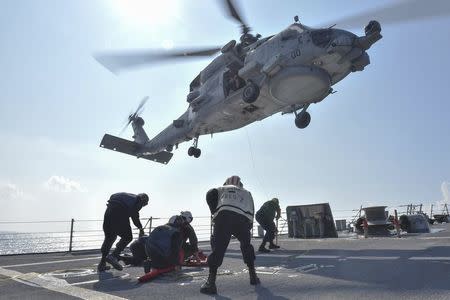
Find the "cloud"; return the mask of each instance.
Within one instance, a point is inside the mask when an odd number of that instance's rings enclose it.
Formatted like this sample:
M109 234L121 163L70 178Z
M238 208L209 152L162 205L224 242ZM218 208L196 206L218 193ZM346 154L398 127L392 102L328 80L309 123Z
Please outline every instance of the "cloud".
M8 183L4 184L0 184L0 200L9 200L16 199L22 196L23 196L23 192L14 184Z
M86 192L84 191L86 190L82 189L81 184L73 180L66 178L62 176L58 176L54 175L55 176L51 176L44 184L44 187L49 190L59 192Z

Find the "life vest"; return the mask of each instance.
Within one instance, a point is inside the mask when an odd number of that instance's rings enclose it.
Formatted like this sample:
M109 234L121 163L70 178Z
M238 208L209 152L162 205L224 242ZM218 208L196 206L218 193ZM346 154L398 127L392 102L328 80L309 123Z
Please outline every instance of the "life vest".
M145 247L148 256L151 257L151 253L156 253L163 257L169 257L174 255L173 251L180 247L181 243L180 231L176 228L172 226L168 225L163 225L155 228L150 234L146 241ZM178 245L173 245L174 242Z
M254 206L253 199L250 192L242 188L237 187L233 185L228 185L217 188L218 192L218 203L214 214L213 219L218 215L220 211L225 210L232 211L239 214L243 215L253 222L254 212Z

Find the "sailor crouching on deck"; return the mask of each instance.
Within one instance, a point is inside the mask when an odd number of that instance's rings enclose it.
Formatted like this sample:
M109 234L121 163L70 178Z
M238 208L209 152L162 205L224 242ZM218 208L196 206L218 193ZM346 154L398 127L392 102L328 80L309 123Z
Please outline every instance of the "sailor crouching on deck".
M138 195L127 193L117 193L110 196L104 216L103 227L105 238L101 248L102 256L101 260L97 268L99 272L101 272L109 269L105 262L110 263L115 269L122 270L122 266L118 261L120 254L132 240L132 232L129 220L130 216L134 224L140 231L139 236L143 236L144 234L143 228L139 218L139 212L143 206L147 206L149 199L148 195L143 193ZM108 254L118 235L121 238L112 254Z
M248 266L250 278L250 284L255 285L261 283L256 274L254 263L255 257L254 249L250 242L251 236L251 230L253 225L254 207L253 199L251 193L243 188L243 184L238 176L232 176L225 181L224 186L209 190L206 196L207 203L213 216L213 222L214 226L211 238L211 243L212 253L208 256L209 275L207 280L201 287L200 292L207 294L216 294L217 290L215 282L218 269L222 263L224 256L232 235L233 235L240 241L240 246L244 261Z
M277 228L273 220L274 218L279 219L281 215L281 211L278 198L274 198L264 203L262 207L257 211L256 216L257 221L266 232L263 239L262 243L257 251L266 253L271 251L265 248L266 243L269 242L269 249L276 249L281 248L274 243L275 235L277 231Z

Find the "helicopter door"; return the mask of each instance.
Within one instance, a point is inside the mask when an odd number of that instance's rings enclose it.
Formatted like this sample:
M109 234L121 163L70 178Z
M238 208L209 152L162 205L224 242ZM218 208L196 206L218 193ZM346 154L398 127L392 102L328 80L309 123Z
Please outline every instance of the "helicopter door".
M225 97L229 95L230 92L233 92L241 88L245 85L245 81L241 78L238 75L238 73L230 70L228 70L223 73L222 79L223 81L223 88Z

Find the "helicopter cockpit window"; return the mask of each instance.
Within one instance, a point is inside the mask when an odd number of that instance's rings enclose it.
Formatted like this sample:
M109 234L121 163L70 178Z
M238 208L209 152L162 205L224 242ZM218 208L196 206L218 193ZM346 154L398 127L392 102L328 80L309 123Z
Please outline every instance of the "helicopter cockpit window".
M315 30L311 32L311 35L312 41L316 46L324 48L325 47L330 43L331 39L331 30L327 29L318 29L320 30Z
M308 28L298 23L296 23L291 25L281 33L281 39L284 40L294 39L307 30L308 30Z
M294 23L296 24L292 24L288 29L297 31L297 32L301 34L302 33L305 31L305 27L302 25L298 23Z
M283 40L296 39L299 33L295 30L289 28L285 30L281 33L281 39Z

